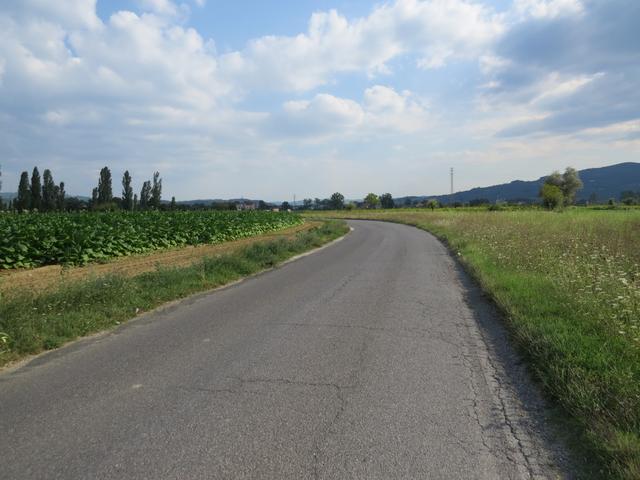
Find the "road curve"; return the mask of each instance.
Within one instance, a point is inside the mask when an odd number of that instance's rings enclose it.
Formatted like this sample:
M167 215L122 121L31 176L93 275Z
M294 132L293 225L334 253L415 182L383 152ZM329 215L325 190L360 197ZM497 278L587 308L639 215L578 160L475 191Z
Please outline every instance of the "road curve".
M412 227L386 223L353 221L354 231L342 241L319 252L226 289L195 297L135 320L109 334L87 339L37 358L22 367L0 373L0 479L187 479L242 478L481 479L560 478L564 455L551 444L543 422L545 408L510 348L494 312L435 238Z

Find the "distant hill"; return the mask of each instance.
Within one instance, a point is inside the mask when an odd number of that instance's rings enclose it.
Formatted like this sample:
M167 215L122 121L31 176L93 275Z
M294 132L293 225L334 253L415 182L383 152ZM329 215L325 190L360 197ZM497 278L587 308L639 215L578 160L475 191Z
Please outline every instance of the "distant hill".
M627 162L610 166L580 170L579 174L584 184L584 188L578 192L577 201L594 200L600 202L604 202L611 198L619 199L622 191L640 191L640 163ZM433 198L443 203L461 202L466 203L480 199L485 199L492 203L498 201L515 201L532 202L537 201L540 188L546 177L542 177L536 180L530 181L515 180L509 183L486 187L479 187L449 195L405 197L396 199L397 203L402 203L405 198L415 202Z
M176 201L177 204L188 205L190 206L198 204L209 205L216 203L253 203L257 204L260 200L256 200L244 198L236 198L234 199L200 199L190 200ZM270 202L265 202L268 204L273 204Z
M3 201L7 201L7 202L16 198L17 198L17 192L0 192L0 197ZM86 201L90 200L90 197L85 196L81 196L71 195L72 196L67 196L67 198L79 198L77 199L82 200Z
M594 200L598 202L606 202L609 198L619 199L621 192L628 191L640 192L640 163L629 162L609 166L580 170L579 174L584 184L584 188L578 192L577 201ZM486 187L480 187L456 193L452 195L422 196L412 196L400 197L395 199L397 205L401 205L407 201L414 203L433 198L445 204L456 202L468 203L474 200L484 199L492 203L498 201L510 201L535 202L539 200L538 193L546 177L531 181L516 180L508 183ZM179 201L176 203L185 205L221 203L258 203L258 200L241 198L237 199L200 199ZM18 194L14 192L0 192L0 197L5 201L13 200ZM269 205L280 205L281 202L265 202ZM78 196L77 198L87 201L90 197ZM297 201L295 205L301 205L303 201Z
M0 192L0 198L4 201L8 202L8 201L12 200L17 197L17 193L15 192Z
M239 198L235 199L199 199L179 201L175 202L178 204L187 205L191 206L197 204L210 205L216 203L258 203L260 200L255 200L243 198ZM0 197L3 201L7 202L16 198L17 196L17 192L0 192ZM89 201L91 197L83 196L77 196L73 195L68 198L77 198L84 201ZM170 200L165 198L161 201L164 203L170 203ZM276 205L272 202L265 202L269 205Z

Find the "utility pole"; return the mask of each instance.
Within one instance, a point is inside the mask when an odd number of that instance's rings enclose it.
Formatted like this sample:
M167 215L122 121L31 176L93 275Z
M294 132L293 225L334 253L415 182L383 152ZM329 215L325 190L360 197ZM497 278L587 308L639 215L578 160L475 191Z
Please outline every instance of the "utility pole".
M293 199L293 210L297 209L296 208L296 195L294 192Z
M450 172L450 191L452 197L454 193L454 169L455 168L451 167Z

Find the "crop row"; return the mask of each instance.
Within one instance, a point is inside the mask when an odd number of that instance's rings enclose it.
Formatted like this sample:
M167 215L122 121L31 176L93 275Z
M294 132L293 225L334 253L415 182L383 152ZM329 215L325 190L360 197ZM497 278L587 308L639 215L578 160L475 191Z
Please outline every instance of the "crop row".
M0 215L0 269L27 268L51 264L80 264L171 247L204 244L212 244L260 234L300 224L303 219L291 213L257 211L243 212L206 211L202 212L154 212L67 213L47 214L12 214Z

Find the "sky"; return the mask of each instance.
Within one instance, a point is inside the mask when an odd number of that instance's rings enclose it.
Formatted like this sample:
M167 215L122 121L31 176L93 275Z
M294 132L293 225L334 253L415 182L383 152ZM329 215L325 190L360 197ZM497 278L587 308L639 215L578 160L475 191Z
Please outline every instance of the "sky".
M89 195L103 166L110 166L117 195L123 171L130 170L136 191L157 170L163 179L163 196L179 199L248 197L275 200L327 197L337 190L349 198L362 198L367 192L430 196L449 192L449 170L454 167L456 191L520 179L534 179L564 167L589 168L640 159L640 0L400 0L384 2L312 0L64 0L1 0L0 5L0 160L4 192L16 191L21 171L49 168L71 195Z

